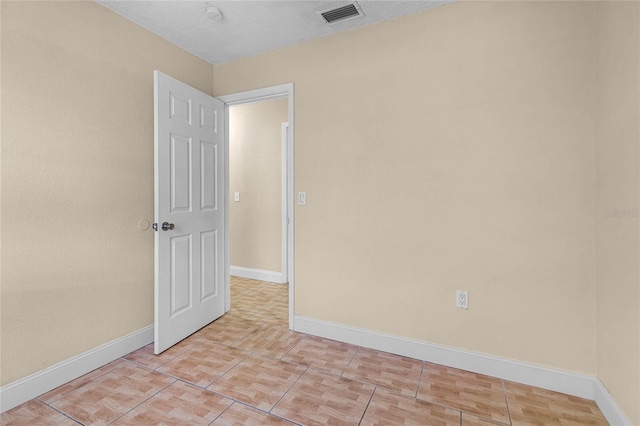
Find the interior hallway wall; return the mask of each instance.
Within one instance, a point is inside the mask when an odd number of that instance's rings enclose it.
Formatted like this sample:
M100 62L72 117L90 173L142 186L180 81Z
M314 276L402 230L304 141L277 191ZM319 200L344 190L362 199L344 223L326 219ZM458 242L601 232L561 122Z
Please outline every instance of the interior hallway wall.
M91 1L47 2L2 1L1 51L2 71L2 188L1 364L3 385L153 324L153 231L144 229L153 219L153 70L158 69L211 95L213 66Z
M233 106L229 108L229 137L230 245L230 262L232 266L276 272L282 272L282 123L288 120L288 99L277 99ZM240 202L234 202L234 192L240 192Z

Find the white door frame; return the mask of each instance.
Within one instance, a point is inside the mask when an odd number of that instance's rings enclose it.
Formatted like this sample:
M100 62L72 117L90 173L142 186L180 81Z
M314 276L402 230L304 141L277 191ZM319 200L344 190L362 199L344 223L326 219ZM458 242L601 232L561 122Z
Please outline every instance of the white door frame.
M283 160L286 156L287 187L286 206L288 225L282 232L286 231L286 259L283 258L283 266L286 260L287 267L283 274L287 276L289 284L289 329L294 330L295 287L294 282L294 198L294 87L293 83L274 86L216 97L225 103L225 120L226 120L224 141L225 147L225 196L228 201L230 195L229 176L229 106L251 103L273 99L288 98L287 142L286 153L283 153ZM226 256L225 269L225 311L231 310L230 289L229 224L229 204L227 202L225 212L225 252Z
M282 187L281 191L282 197L282 216L281 227L282 231L281 256L281 283L289 283L288 278L289 274L288 267L289 263L288 259L289 253L288 249L289 243L289 216L289 200L293 191L291 187L291 195L289 192L289 177L293 172L293 167L290 171L290 162L289 153L290 149L289 142L289 123L284 121L281 125L281 135L282 139L281 148L281 159Z

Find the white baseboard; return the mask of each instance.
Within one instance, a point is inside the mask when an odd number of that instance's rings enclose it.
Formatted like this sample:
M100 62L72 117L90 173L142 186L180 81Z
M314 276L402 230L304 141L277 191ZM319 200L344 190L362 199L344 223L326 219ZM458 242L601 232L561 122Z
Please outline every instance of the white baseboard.
M359 328L295 315L295 331L339 341L408 357L503 379L563 393L595 401L611 425L631 425L628 420L599 380L593 376L584 375L474 352Z
M234 266L230 266L230 275L245 278L252 279L269 282L277 283L281 284L284 283L283 278L283 274L280 272L269 271L257 269L241 267Z
M599 379L594 385L595 392L595 396L594 400L611 426L624 426L631 425L631 421L629 420Z
M154 336L154 326L150 325L144 328L83 353L8 384L0 388L0 413L4 412L41 395L123 356L153 342Z

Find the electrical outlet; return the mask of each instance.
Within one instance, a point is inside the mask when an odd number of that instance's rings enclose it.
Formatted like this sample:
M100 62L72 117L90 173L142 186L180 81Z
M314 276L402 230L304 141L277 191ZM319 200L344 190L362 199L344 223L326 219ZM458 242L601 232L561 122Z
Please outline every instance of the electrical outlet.
M456 307L459 308L463 309L467 309L469 308L469 304L468 291L457 290L456 293Z

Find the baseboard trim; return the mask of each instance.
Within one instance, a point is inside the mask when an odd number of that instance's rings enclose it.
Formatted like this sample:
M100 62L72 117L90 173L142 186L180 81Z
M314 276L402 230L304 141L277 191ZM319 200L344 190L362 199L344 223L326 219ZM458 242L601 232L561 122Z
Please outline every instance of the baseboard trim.
M0 413L4 412L41 395L123 356L152 342L154 338L154 326L150 325L144 328L95 348L8 384L0 388Z
M611 426L626 426L632 424L607 390L600 380L596 380L596 383L594 384L595 396L594 400Z
M599 380L593 376L584 375L480 353L445 346L370 330L295 315L295 331L396 354L447 366L559 392L595 401L611 425L631 425L628 420Z
M281 284L284 283L283 278L283 274L279 272L270 271L251 268L240 267L234 266L230 266L230 275L245 278Z

